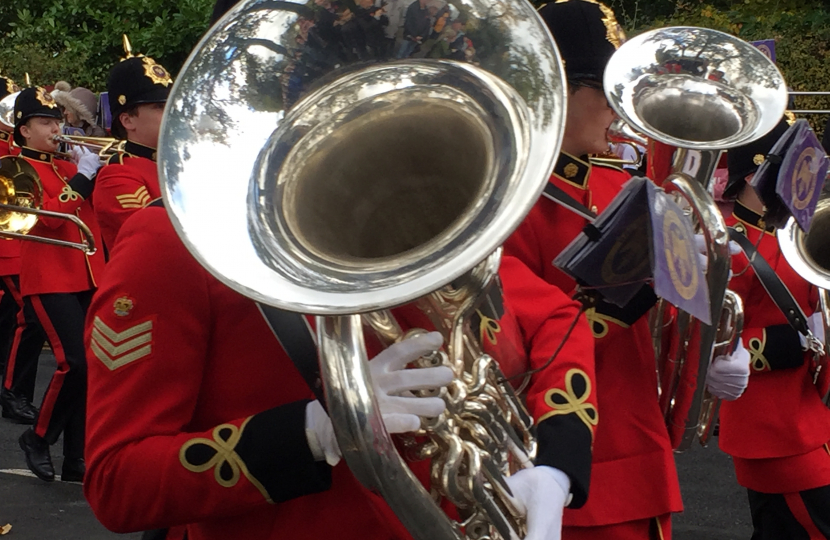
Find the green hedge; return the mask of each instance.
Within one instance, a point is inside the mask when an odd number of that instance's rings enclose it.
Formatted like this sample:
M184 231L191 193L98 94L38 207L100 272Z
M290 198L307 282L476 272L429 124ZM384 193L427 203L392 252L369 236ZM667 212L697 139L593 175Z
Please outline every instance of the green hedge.
M21 83L28 72L33 84L48 85L62 79L75 86L84 86L96 91L104 90L109 69L123 56L122 33L129 36L135 53L143 53L155 58L174 74L178 71L192 48L207 28L213 0L66 0L0 0L0 71Z

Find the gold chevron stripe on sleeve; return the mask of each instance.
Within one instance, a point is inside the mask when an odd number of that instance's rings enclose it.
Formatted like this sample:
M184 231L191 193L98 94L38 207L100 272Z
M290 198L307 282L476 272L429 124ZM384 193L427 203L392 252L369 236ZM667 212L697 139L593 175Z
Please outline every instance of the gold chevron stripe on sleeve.
M91 336L90 348L93 354L111 371L140 359L148 356L152 353L153 329L153 321L147 321L137 324L121 332L116 332L99 318L96 316L93 322L93 330Z
M133 193L125 194L116 196L116 198L123 208L140 208L146 205L150 200L150 196L145 186L141 186Z

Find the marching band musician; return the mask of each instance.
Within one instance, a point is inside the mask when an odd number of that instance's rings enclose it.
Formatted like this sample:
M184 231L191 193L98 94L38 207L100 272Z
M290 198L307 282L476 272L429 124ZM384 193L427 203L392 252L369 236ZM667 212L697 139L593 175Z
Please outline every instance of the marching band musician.
M46 481L54 481L55 473L49 447L64 434L64 458L62 470L62 481L80 481L85 473L83 456L86 383L86 363L83 342L83 320L104 263L100 251L93 255L59 246L24 240L21 244L20 288L26 304L35 311L56 358L57 368L44 396L35 425L20 436L19 443L25 454L27 465L36 476ZM38 173L44 189L42 209L76 215L87 224L97 241L99 236L90 199L97 170L100 166L98 156L86 150L75 150L77 165L54 158L58 143L54 139L60 132L61 113L52 96L39 86L22 90L16 100L14 111L15 119L14 140L22 148L21 155ZM44 237L77 242L80 233L73 224L61 219L40 217L29 234Z
M0 244L0 288L3 292L3 297L0 301L0 330L3 334L2 351L3 384L0 390L0 405L3 417L22 424L33 424L38 410L33 404L38 360L45 338L36 316L31 309L25 307L19 287L20 261L20 241L15 239L1 239ZM0 156L18 154L19 147L12 148L12 128L8 128L0 122ZM0 76L0 100L18 91L18 87L8 78Z
M721 408L719 444L721 449L732 456L738 482L747 489L754 530L752 538L756 540L830 538L830 413L821 396L826 392L826 378L818 380L825 388L821 389L815 384L812 354L760 281L744 253L732 256L733 277L729 286L744 299L745 315L742 342L750 354L751 375L744 396L733 402L723 403ZM744 235L756 248L758 253L772 268L808 317L808 328L823 342L825 336L820 312L814 312L817 300L815 287L797 274L782 255L774 232L763 221L764 206L749 182L774 145L788 128L783 120L776 128L764 137L748 145L728 151L729 180L723 194L729 197L737 196L732 215L726 218L726 224Z
M163 109L172 83L169 73L151 58L144 56L135 56L123 60L114 66L109 75L108 88L110 108L112 115L112 132L115 137L126 141L122 152L115 153L99 173L95 189L95 211L105 245L111 251L121 227L128 216L151 201L160 197L156 159L156 150Z
M98 519L109 529L122 532L187 524L187 537L196 540L230 537L316 539L336 534L350 538L406 539L410 537L384 501L361 486L341 461L331 422L266 324L255 303L221 284L187 252L163 209L154 204L133 214L125 223L88 317L89 384L88 469L84 492ZM528 402L532 414L540 419L538 464L507 479L521 507L528 511L531 540L558 540L562 508L572 499L577 506L586 500L590 471L590 451L597 414L592 384L591 335L582 321L572 332L555 361L534 376ZM452 376L441 368L401 369L412 360L441 346L440 333L394 343L370 361L373 383L388 430L397 434L418 428L418 415L437 415L445 408L441 399L392 397L407 389L440 387L448 383ZM521 262L507 257L502 266L506 306L518 306L514 316L524 335L531 366L541 367L560 345L579 308L573 301L531 274ZM422 480L428 478L428 461L410 464Z
M627 540L668 539L671 535L671 513L683 510L670 437L658 403L654 350L646 314L657 300L652 289L646 285L624 309L601 300L585 311L595 336L596 386L603 418L594 446L591 495L583 509L565 509L563 535L564 540L603 539ZM605 209L630 176L622 170L592 162L586 155L603 153L608 149L607 130L615 117L603 91L603 73L608 60L626 38L611 9L593 0L563 0L543 6L539 12L552 32L564 61L569 88L566 123L561 153L549 182L595 214ZM543 196L505 245L505 252L522 260L537 276L569 293L575 292L575 282L551 263L582 230L588 221Z

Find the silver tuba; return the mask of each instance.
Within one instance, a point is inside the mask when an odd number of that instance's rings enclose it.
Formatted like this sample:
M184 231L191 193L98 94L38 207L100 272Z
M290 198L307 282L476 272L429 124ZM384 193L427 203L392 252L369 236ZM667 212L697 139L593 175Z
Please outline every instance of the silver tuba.
M604 75L604 85L609 102L622 119L646 137L679 148L674 154L672 174L661 184L668 192L674 192L693 215L707 246L708 268L706 273L712 324L706 325L683 312L678 315L674 344L661 347L665 351L678 351L677 357L657 362L661 385L660 401L667 423L682 430L678 450L686 450L697 436L705 441L716 413L716 399L705 394L705 377L712 357L732 351L740 333L742 311L739 297L727 290L730 262L727 231L723 218L707 190L722 150L746 144L764 135L777 124L786 107L787 93L783 78L773 63L756 48L730 35L709 29L690 27L670 27L643 33L624 43L610 60ZM696 371L693 395L683 397L692 403L687 416L679 419L675 408L679 401L678 392L683 390L680 377L688 362ZM662 328L664 321L658 315L655 327ZM723 318L723 309L732 314Z
M317 315L317 335L326 401L346 463L365 486L380 493L417 540L522 537L522 516L516 514L502 477L516 467L529 466L534 450L529 417L467 323L494 286L500 246L537 200L554 165L564 127L565 86L562 63L549 33L529 3L510 0L465 0L446 7L450 16L463 16L473 41L462 50L445 47L449 33L391 49L376 22L384 19L373 3L360 2L353 11L339 11L326 0L283 2L248 0L237 5L210 30L193 51L172 88L162 124L158 159L163 197L174 226L193 255L223 283L254 300L283 309ZM450 521L406 465L384 427L369 381L363 326L388 343L404 337L389 308L415 301L445 336L446 349L423 361L445 363L456 371L457 381L442 393L449 405L444 416L421 423L428 442L416 449L419 457L432 458L432 491L459 506L462 522Z

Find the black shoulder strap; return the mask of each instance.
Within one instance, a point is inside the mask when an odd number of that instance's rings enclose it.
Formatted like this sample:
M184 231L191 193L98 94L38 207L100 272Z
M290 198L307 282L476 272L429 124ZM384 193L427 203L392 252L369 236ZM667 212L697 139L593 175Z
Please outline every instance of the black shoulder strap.
M563 190L552 183L548 182L545 187L542 195L551 200L582 217L592 223L596 219L597 215Z
M275 336L319 402L325 409L326 403L324 398L318 358L318 350L311 330L304 316L298 313L286 311L261 303L257 303L259 309Z
M757 253L757 249L747 237L730 226L729 231L730 239L735 241L742 249L760 282L771 298L785 316L790 326L805 337L810 334L806 316L786 286L765 259Z

